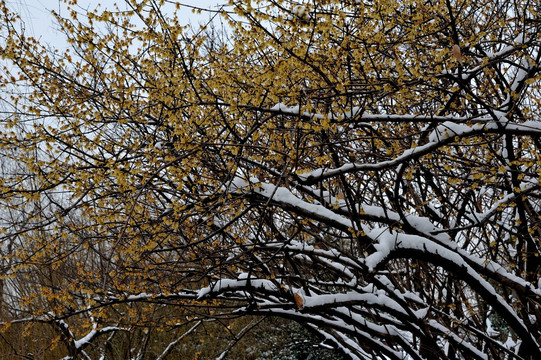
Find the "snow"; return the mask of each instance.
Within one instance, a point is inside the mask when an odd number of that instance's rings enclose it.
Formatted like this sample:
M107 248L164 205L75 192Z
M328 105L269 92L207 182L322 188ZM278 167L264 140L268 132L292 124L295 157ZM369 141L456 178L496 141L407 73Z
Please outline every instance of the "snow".
M406 114L376 114L364 113L364 108L355 106L347 110L330 112L326 114L305 111L301 113L299 105L294 105L290 106L280 102L267 109L271 112L277 112L288 115L300 115L304 117L312 118L321 120L326 119L337 122L354 119L365 123L382 121L399 122L406 121L419 122L448 121L463 122L469 120L467 117L457 116L418 115Z
M392 299L382 290L376 290L372 293L361 293L354 291L345 293L331 294L325 294L313 296L304 296L304 309L320 307L331 305L336 308L348 304L363 304L378 305L393 310L393 311L407 315L407 313L396 301Z
M366 341L377 345L377 347L392 355L397 358L404 358L402 353L393 349L368 332L364 330L362 324L358 324L357 326L346 324L342 319L324 317L320 315L315 315L304 313L302 316L307 324L314 323L324 323L328 326L337 330L328 338L335 344L334 336L339 336L343 343L352 345L351 349L360 350L358 344L345 335L345 333L351 332L356 334L356 336L361 337ZM282 316L287 318L290 315L296 315L287 310L279 309L273 309L272 312L275 315L281 314ZM386 327L391 331L382 326L384 333L389 334L396 335L395 328L391 326ZM324 331L323 329L318 329L318 333ZM342 345L338 344L342 349ZM351 356L355 356L352 352Z
M252 179L253 183L257 181L257 185L247 190L250 183L239 177L235 177L227 188L231 191L249 191L256 193L276 202L300 210L304 214L311 216L315 219L332 222L344 228L352 228L355 226L350 219L335 213L322 205L310 203L302 200L297 197L288 189L284 187L279 187L272 184L258 182L258 179Z
M129 295L126 299L126 300L131 301L138 301L151 298L153 297L153 295L145 293L141 293L139 294L133 295Z
M97 332L98 331L94 328L85 336L78 340L74 341L75 348L79 349L87 344L96 336Z
M517 129L521 128L521 129L534 131L538 133L541 132L541 121L526 121L526 122L519 124L514 124L514 125Z
M284 113L287 114L298 115L300 110L299 106L289 106L283 103L277 103L272 107L268 110Z
M305 6L299 5L295 5L292 10L292 14L306 21L307 20L309 20L309 11L307 7Z
M375 246L377 251L370 255L365 259L365 263L371 272L392 253L400 249L405 250L416 250L430 254L455 264L459 268L467 274L467 278L463 278L470 286L474 286L478 291L482 291L499 307L499 311L503 311L507 314L508 318L513 320L515 330L521 330L522 336L529 333L526 326L513 309L496 291L491 284L475 271L459 253L420 236L398 233L391 234L389 230L377 230L379 243ZM531 337L532 344L536 342L535 338Z
M213 285L200 289L197 294L197 299L202 299L212 294L216 294L228 291L243 290L248 288L259 289L271 292L279 290L275 283L269 280L263 279L251 279L223 279L216 281Z
M513 202L517 197L522 195L537 187L538 185L537 181L533 182L529 183L521 183L520 190L521 190L521 194L510 193L506 195L502 198L494 203L488 210L482 213L475 213L474 215L477 220L478 218L478 224L482 223L497 213L500 208L504 205Z
M520 66L514 79L509 88L513 91L517 91L518 88L521 83L526 79L527 79L529 71L532 69L532 65L527 59L523 57L520 62Z
M425 319L428 314L430 308L428 305L427 307L419 309L415 311L414 312L415 315L417 319L421 320Z
M459 123L447 121L437 126L435 130L429 135L429 142L433 143L437 143L452 137L458 136L462 136L470 132L475 129L477 129L483 125L478 124L473 127L463 123Z
M493 59L507 56L508 55L515 51L521 45L527 43L530 39L524 35L524 33L520 32L516 37L513 42L513 44L502 47L502 49L495 53L488 52L487 55L488 58Z
M87 334L78 340L74 340L74 345L76 349L80 349L86 346L91 343L92 340L97 336L104 333L121 330L127 330L127 329L116 327L105 327L98 330L97 328L97 324L93 322L93 327L91 331Z
M454 342L466 348L480 358L488 360L489 359L487 354L485 354L476 348L471 344L449 329L434 320L429 320L429 325L432 327L437 329L443 333L447 337L452 338Z
M500 335L500 332L494 329L492 325L492 321L491 321L489 316L487 316L486 321L486 332L489 337L496 337Z
M505 112L498 110L493 110L494 116L495 116L497 121L504 124L508 122L507 115Z
M202 320L199 320L188 330L175 340L169 343L165 349L163 350L162 354L157 357L156 356L156 360L160 360L165 359L172 349L185 337L194 332L196 328L202 324Z
M317 255L319 260L321 258L335 259L350 266L354 269L358 270L362 270L361 266L357 262L343 254L339 252L335 249L326 250L318 249L313 246L306 243L294 240L290 240L289 244L277 243L270 243L259 246L264 247L268 249L280 249L284 251L291 252L298 252Z
M323 206L314 204L301 200L291 193L291 191L283 187L277 187L274 185L266 183L261 183L260 187L254 190L260 194L279 203L291 205L293 207L305 210L304 211L317 217L333 221L347 227L353 227L354 225L351 220L343 216L337 214Z
M376 250L376 252L368 256L364 261L368 267L371 272L379 265L379 263L389 256L391 252L396 248L398 240L399 234L396 232L392 235L387 228L375 228L374 229L366 233L367 236L378 241L374 246Z
M338 344L341 350L353 360L362 360L350 350L355 349L361 352L365 359L369 358L369 354L367 354L355 344L352 340L341 334L334 332L334 336L327 332L321 329L316 329L325 339L329 340L334 343ZM340 342L336 342L335 336L340 337L341 342L349 345L350 347L343 346Z
M468 262L475 264L480 267L484 268L488 271L497 274L506 279L510 281L509 282L521 287L526 291L541 297L541 288L535 288L532 284L525 280L509 272L503 267L499 264L495 262L488 259L482 258L477 257L469 253L465 250L457 247L456 251L462 256L468 260Z
M495 119L489 116L485 116L477 119L479 122L471 126L463 123L447 122L441 124L430 134L429 139L430 142L440 142L451 137L457 136L462 137L472 135L481 131L492 132L490 131L499 130L502 123L504 124L506 130L513 132L524 133L533 132L530 134L541 134L541 121L527 121L523 123L510 123L505 112L497 110L493 110L493 112Z
M338 168L326 170L319 169L299 175L299 179L304 182L307 182L313 179L329 178L341 174L354 171L363 171L380 170L396 166L408 160L426 153L438 147L438 143L429 143L424 145L409 149L405 151L399 156L394 159L380 162L378 163L348 163Z
M429 142L423 145L414 147L406 150L400 155L393 159L374 163L347 163L337 168L331 169L320 168L309 172L298 175L299 180L304 183L334 177L346 173L356 171L368 171L381 170L394 167L432 151L437 148L446 144L456 137L464 137L474 135L480 133L487 133L501 131L502 122L504 122L505 130L510 134L512 133L534 135L541 135L541 121L529 121L522 123L512 123L508 122L503 112L495 112L498 121L494 121L492 117L486 116L478 118L479 123L470 126L465 124L452 122L448 121L438 126L429 136Z
M236 277L240 280L244 280L249 278L250 276L250 274L245 272L241 273L238 273L240 274Z

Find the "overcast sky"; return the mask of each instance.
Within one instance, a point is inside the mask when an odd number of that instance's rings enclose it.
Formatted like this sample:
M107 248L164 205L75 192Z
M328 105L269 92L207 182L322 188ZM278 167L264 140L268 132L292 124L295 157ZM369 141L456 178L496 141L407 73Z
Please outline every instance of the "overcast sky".
M54 47L64 47L64 38L62 34L58 33L54 18L51 16L50 11L54 10L62 14L67 15L66 6L58 0L6 0L11 10L17 10L25 24L25 28L28 34L40 39ZM114 4L118 3L121 10L126 6L122 0L77 0L81 9L94 9L101 3L101 8L114 10ZM196 25L208 19L209 15L204 13L200 15L194 14L187 7L186 10L181 12L181 21L186 24L190 23ZM204 8L216 8L217 4L221 4L227 2L227 0L183 0L179 3Z

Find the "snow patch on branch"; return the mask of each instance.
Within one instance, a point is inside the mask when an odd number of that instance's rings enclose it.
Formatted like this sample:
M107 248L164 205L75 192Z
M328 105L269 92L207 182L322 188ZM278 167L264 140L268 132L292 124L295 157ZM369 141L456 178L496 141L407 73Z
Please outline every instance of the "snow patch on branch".
M523 33L519 33L516 37L513 42L513 44L504 46L502 49L494 53L489 52L487 53L487 57L491 59L498 58L509 55L510 54L520 47L520 46L525 44L530 41L529 38Z
M383 161L376 163L348 163L333 169L326 169L322 168L298 175L300 182L315 181L340 175L345 173L357 171L376 171L391 168L399 165L404 162L429 153L432 151L449 142L449 138L460 137L465 137L485 132L489 133L505 130L511 133L521 133L531 135L541 135L541 121L527 121L523 123L510 123L506 117L504 112L496 111L494 115L496 119L492 116L484 116L477 119L479 123L470 126L470 125L448 121L441 124L429 135L429 143L408 149L394 159Z
M382 290L375 290L371 293L361 293L354 291L338 294L325 294L310 296L304 296L304 307L305 309L317 307L322 307L332 305L339 308L341 304L349 304L353 303L362 304L379 305L388 309L392 309L397 312L407 315L407 313L397 302L392 299Z
M298 115L300 110L299 106L288 106L282 103L277 103L277 104L273 106L273 107L269 109L273 111L278 111L282 113L294 115Z
M259 187L255 191L262 195L280 203L289 205L295 208L303 209L307 212L316 215L319 217L325 218L341 224L346 227L353 227L352 221L347 218L337 214L321 205L313 204L302 200L298 198L289 190L283 187L278 187L274 185L266 183L261 183Z
M294 195L290 190L284 187L279 187L272 184L259 182L257 179L253 178L247 181L240 177L235 177L226 188L230 191L245 191L249 187L251 192L258 194L276 202L291 208L297 209L301 211L305 214L310 214L323 221L327 220L343 226L347 228L353 228L354 224L351 220L343 216L337 214L322 205L314 204L303 200Z
M104 333L113 332L111 331L127 330L127 329L116 327L105 327L98 330L95 324L94 323L93 329L86 335L80 339L74 341L74 344L77 349L81 349L82 348L88 344L97 336Z
M385 261L392 252L399 250L414 250L423 252L427 254L434 255L441 259L444 259L454 264L468 275L470 281L474 280L476 288L481 288L503 309L512 317L516 325L520 327L524 334L528 333L527 327L514 310L495 290L493 286L471 267L463 256L459 252L456 248L447 248L429 239L419 236L400 233L392 233L385 228L383 231L380 230L377 236L379 242L375 245L376 251L365 259L365 265L372 271ZM532 343L536 343L536 339L532 337ZM465 255L470 259L470 255Z
M462 135L470 131L471 131L471 127L466 124L447 121L437 126L432 132L429 136L429 143L436 143L449 138Z
M269 280L263 279L246 278L242 279L223 279L219 280L213 284L198 291L197 297L198 301L212 294L217 294L222 293L226 291L233 291L244 290L248 288L255 289L260 289L265 291L274 292L279 290L275 283Z
M429 324L431 327L436 329L443 333L445 337L451 338L456 343L460 344L466 348L471 352L481 359L489 360L488 356L479 350L470 343L466 341L451 330L434 320L429 320Z

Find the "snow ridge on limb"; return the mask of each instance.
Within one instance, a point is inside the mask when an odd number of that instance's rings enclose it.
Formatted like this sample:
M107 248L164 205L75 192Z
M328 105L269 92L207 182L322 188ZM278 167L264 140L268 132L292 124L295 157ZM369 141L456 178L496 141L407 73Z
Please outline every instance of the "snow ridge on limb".
M278 291L280 287L273 281L264 279L250 278L245 279L220 279L213 284L198 291L197 299L202 299L211 295L216 295L227 292L233 292L239 291L241 292L248 289L252 289L256 291L272 293Z
M541 135L541 121L529 121L522 123L505 123L505 127L502 129L501 124L487 117L485 122L481 122L475 125L467 125L463 123L447 122L438 126L429 136L429 142L423 145L414 147L406 150L396 158L376 163L347 163L338 168L332 169L317 169L297 176L301 184L313 184L319 181L345 174L360 171L372 171L389 169L432 152L437 149L455 141L458 138L473 136L480 134L501 133L504 129L506 133L513 134ZM478 121L483 119L472 119Z
M404 353L398 351L387 345L382 341L378 339L377 334L369 329L365 328L360 324L350 324L338 318L332 316L318 315L314 315L307 313L301 313L294 311L290 311L277 308L271 309L262 308L257 312L270 315L293 319L300 322L307 322L316 326L327 327L332 328L334 333L342 340L342 346L346 346L352 353L358 356L364 352L356 346L349 348L349 344L353 345L356 343L350 338L356 338L377 348L389 358L398 360L404 358ZM392 331L384 330L387 335L392 337L396 335ZM334 342L335 336L329 336L328 339Z
M345 231L347 231L355 226L350 219L338 214L327 208L321 205L304 201L296 196L288 189L284 187L279 187L269 183L263 183L256 179L253 179L249 182L237 176L227 188L234 190L238 190L259 195L264 197L285 207L290 208L310 218L326 222Z
M422 115L396 114L375 114L365 113L361 107L353 107L349 110L338 113L332 113L324 114L304 111L302 113L298 105L289 106L282 103L278 103L268 109L256 109L261 111L287 115L297 115L303 118L311 119L312 118L321 120L324 119L340 123L354 120L358 122L364 122L366 123L384 121L391 122L423 122L446 121L461 122L469 120L467 117L455 116ZM221 104L225 105L229 104Z
M51 313L50 313L41 320L45 322L52 322L57 326L67 339L69 346L68 346L70 354L62 359L74 359L79 356L90 357L84 352L85 348L90 347L95 339L102 335L119 331L130 331L130 329L122 326L111 326L99 327L98 324L90 312L90 317L92 325L92 329L84 335L77 339L76 338L67 322Z
M468 283L473 288L490 304L495 308L521 338L531 352L541 356L541 349L537 346L537 341L528 330L528 326L523 322L512 307L495 291L494 287L469 265L460 254L434 242L434 241L419 236L396 233L392 234L387 230L377 230L378 244L375 246L377 251L366 258L365 262L369 269L372 271L381 266L387 261L392 258L399 258L403 256L410 257L412 256L427 260L445 268L452 268L451 273L457 273L461 275L461 279Z

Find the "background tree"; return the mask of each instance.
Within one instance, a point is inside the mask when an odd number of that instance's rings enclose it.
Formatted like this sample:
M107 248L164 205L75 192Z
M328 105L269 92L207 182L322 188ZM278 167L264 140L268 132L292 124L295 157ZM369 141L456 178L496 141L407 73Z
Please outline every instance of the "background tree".
M138 357L164 357L180 345L183 337L209 322L233 335L221 358L256 324L230 321L242 316L279 317L298 322L349 358L534 359L540 357L539 257L540 215L540 33L539 4L529 1L252 1L232 0L222 13L229 25L227 37L222 42L181 26L175 11L160 11L172 1L126 1L129 11L78 12L75 4L70 19L57 18L72 47L66 52L50 50L24 33L16 16L2 1L2 46L5 119L0 141L11 165L1 178L3 241L3 323L8 330L32 336L43 354L55 351L62 356L91 358L137 342ZM150 332L172 330L166 341L148 345Z

